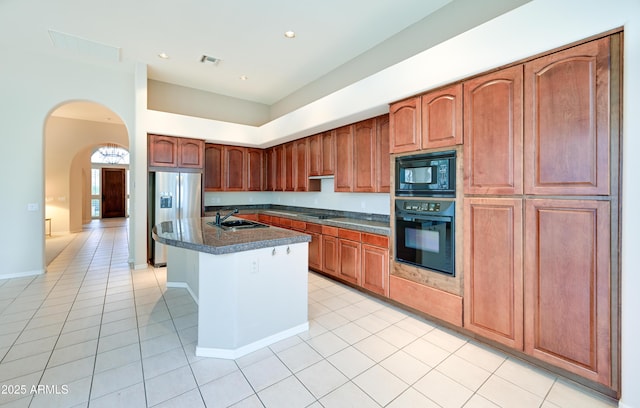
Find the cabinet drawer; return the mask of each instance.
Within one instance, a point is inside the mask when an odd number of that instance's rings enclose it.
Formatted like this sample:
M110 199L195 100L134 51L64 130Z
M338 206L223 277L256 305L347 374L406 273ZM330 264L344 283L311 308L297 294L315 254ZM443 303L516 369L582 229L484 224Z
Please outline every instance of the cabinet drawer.
M318 224L306 223L306 231L309 232L317 233L321 234L323 230L323 226Z
M306 228L306 222L302 221L295 220L291 220L291 228L298 230L304 231Z
M338 228L324 225L322 227L322 234L336 237L338 236Z
M366 233L362 233L362 239L361 237L362 243L368 244L384 248L388 248L388 244L389 240L387 236L385 236L374 234Z
M341 238L359 242L361 241L361 233L357 231L345 229L340 228L338 231L338 236Z

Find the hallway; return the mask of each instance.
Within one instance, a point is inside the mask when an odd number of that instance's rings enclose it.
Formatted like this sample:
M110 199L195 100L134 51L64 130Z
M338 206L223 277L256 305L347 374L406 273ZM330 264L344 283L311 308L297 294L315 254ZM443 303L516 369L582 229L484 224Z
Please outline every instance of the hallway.
M165 289L165 268L130 271L128 264L127 222L95 222L77 236L49 266L47 274L0 281L0 406L7 407L281 407L462 407L613 407L617 404L556 376L474 342L420 318L311 272L309 276L309 308L310 330L234 361L196 357L197 307L185 289Z

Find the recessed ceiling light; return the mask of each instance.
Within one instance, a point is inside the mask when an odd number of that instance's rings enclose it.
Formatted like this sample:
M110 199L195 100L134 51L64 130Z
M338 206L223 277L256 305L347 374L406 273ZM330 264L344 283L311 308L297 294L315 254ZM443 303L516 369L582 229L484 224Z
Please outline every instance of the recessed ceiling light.
M249 80L247 79L249 78L245 75L241 75L239 78L243 81Z
M162 59L168 59L170 58L169 55L163 52L162 52L158 54L158 57Z
M294 31L288 30L290 31L286 31L284 34L285 37L291 39L296 37L296 35Z
M201 59L200 60L201 63L207 63L212 64L217 66L221 61L221 59L206 55L202 55Z

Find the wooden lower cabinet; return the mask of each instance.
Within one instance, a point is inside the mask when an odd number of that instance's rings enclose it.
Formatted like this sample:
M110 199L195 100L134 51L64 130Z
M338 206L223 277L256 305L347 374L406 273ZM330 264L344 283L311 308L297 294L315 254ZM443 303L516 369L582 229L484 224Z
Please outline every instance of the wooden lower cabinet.
M612 386L611 343L611 324L610 205L609 201L583 200L531 199L525 203L525 285L524 307L525 323L524 330L525 350L527 354L581 376L608 386Z
M321 271L323 267L322 258L323 251L321 230L321 226L316 224L311 224L307 223L305 233L311 236L311 240L308 247L309 255L308 266L312 269L317 271Z
M338 257L339 261L338 266L338 277L353 284L360 285L361 263L360 256L361 246L360 242L343 239L339 239L338 246Z
M523 276L522 253L523 207L521 198L464 198L464 325L466 329L518 350L523 350Z
M388 248L383 248L363 243L361 247L361 260L362 264L361 277L361 285L366 289L384 296L388 296L389 253Z
M338 238L334 236L322 235L322 270L323 272L336 277L338 276Z

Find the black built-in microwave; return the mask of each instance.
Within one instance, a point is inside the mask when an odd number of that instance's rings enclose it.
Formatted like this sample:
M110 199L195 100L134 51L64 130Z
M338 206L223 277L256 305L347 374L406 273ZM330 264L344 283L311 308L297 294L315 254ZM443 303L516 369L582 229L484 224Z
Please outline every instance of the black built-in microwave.
M400 157L396 157L395 181L396 196L446 197L455 197L455 187L456 151L441 151Z

